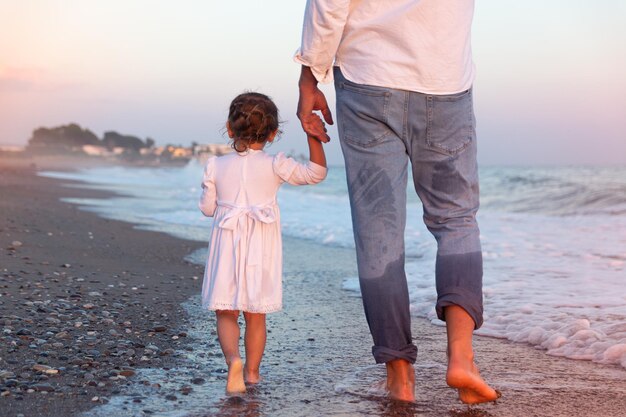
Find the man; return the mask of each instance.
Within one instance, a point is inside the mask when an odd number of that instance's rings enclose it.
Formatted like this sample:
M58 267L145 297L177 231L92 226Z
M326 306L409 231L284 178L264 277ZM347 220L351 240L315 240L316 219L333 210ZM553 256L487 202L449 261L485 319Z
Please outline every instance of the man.
M326 143L330 138L313 113L320 110L327 123L333 124L332 116L318 83L334 80L337 97L338 129L345 162L351 206L360 284L366 317L374 342L372 350L376 363L386 363L388 392L393 399L414 401L414 364L417 352L411 336L408 290L404 268L404 234L406 211L406 191L409 159L416 190L424 206L424 221L438 243L436 264L437 314L446 324L448 339L447 385L457 389L461 400L467 404L494 401L500 395L482 379L473 361L472 334L482 323L482 255L475 216L478 208L478 187L475 126L471 89L474 78L470 39L474 0L309 0L306 9L301 47L295 59L302 64L298 116L307 135Z

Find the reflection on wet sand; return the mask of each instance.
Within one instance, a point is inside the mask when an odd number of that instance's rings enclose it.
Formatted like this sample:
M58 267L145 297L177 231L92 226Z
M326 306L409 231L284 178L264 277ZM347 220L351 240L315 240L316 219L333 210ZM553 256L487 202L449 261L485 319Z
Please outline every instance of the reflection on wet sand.
M243 395L230 396L221 399L215 404L210 407L217 410L209 414L197 413L188 414L187 417L208 417L217 415L223 417L261 417L262 400L255 395L256 388L254 387L248 389L247 393Z

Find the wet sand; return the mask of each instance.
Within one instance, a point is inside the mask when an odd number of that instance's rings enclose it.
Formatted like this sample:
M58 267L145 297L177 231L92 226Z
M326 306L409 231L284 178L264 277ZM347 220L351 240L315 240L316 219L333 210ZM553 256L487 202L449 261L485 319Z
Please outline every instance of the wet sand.
M490 338L475 337L476 358L484 377L504 394L498 403L471 407L460 404L454 391L445 386L445 329L418 318L413 320L413 332L418 349L416 405L406 405L386 400L379 387L384 378L384 367L372 364L370 339L359 299L340 289L343 277L356 275L353 250L325 247L304 240L285 239L285 311L268 316L268 346L262 369L264 381L241 398L224 396L225 368L215 335L213 316L200 310L196 295L200 288L201 267L181 260L204 243L177 240L163 234L135 230L128 224L102 219L57 200L62 197L107 195L99 192L62 187L59 181L37 177L29 169L0 169L0 255L0 320L4 330L0 347L0 372L14 372L14 378L0 377L0 390L10 393L0 399L0 415L36 416L136 416L149 415L172 416L361 416L621 416L626 414L626 371L621 368L551 357L531 347ZM32 369L34 363L45 363L62 372L50 375ZM28 391L35 384L49 384L54 392ZM168 355L146 351L149 344L157 345L160 353L172 348ZM124 366L134 369L135 375L119 378ZM167 327L164 332L154 332L156 325ZM98 359L87 351L100 350ZM33 334L18 336L21 328ZM124 308L112 306L121 299ZM73 326L78 320L84 323L78 329ZM65 331L70 338L56 338ZM124 333L129 320L131 333ZM111 328L122 336L110 335ZM97 306L87 310L85 303ZM184 332L187 337L172 338ZM16 239L23 245L13 247Z

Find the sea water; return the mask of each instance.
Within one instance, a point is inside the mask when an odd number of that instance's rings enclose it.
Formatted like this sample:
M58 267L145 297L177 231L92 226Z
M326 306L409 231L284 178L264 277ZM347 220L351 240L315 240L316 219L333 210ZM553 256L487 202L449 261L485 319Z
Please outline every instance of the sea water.
M578 167L556 168L521 167L486 167L481 169L481 208L478 215L484 259L484 293L485 323L477 334L506 339L544 349L547 354L626 367L626 167ZM196 206L201 190L202 166L193 160L185 167L149 168L115 167L97 168L72 172L45 172L44 176L84 181L99 189L114 191L121 196L108 199L67 199L103 216L134 223L145 229L162 231L183 238L207 242L212 219L203 217ZM324 245L354 248L345 175L342 167L331 167L327 179L317 186L298 187L284 186L279 193L283 235L312 240ZM406 239L406 267L413 315L431 320L434 325L442 325L433 311L436 298L434 275L435 241L423 224L421 205L409 182ZM359 295L357 277L345 277L343 289Z

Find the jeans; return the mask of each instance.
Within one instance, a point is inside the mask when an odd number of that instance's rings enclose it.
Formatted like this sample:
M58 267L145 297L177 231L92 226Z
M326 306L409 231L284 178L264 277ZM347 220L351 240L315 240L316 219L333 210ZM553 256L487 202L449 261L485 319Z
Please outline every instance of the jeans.
M345 162L351 208L360 284L365 314L374 342L372 352L377 364L400 358L415 363L418 348L412 342L410 322L409 297L404 265L405 258L404 243L408 165L409 159L416 191L423 205L424 222L437 241L436 269L437 315L443 321L446 306L459 305L473 318L476 329L482 325L482 255L476 218L479 202L475 123L471 90L449 95L431 95L401 90L356 84L345 79L339 69L335 68L335 83L337 102L338 131Z

